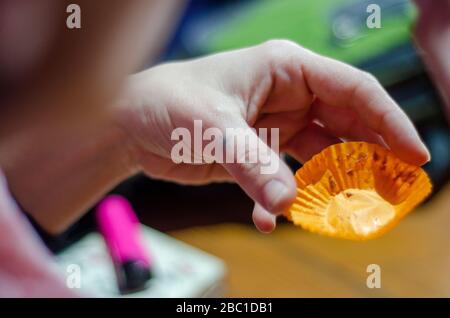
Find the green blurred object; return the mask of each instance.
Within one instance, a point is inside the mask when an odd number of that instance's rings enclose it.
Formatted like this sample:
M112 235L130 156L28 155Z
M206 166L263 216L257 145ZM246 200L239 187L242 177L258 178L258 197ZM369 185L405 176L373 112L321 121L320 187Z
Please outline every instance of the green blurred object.
M366 25L366 18L370 15L366 11L365 1L345 0L317 0L313 1L305 0L261 0L256 2L244 12L214 33L214 37L209 39L209 51L221 51L260 43L271 38L285 38L296 42L319 53L354 64L362 62L368 58L376 56L401 43L409 41L410 37L410 28L416 13L413 5L406 1L377 1L382 4L386 2L386 8L382 7L382 29L369 29ZM403 6L394 14L384 14L390 3L394 6ZM345 13L345 7L349 7L348 14ZM374 1L367 1L368 5Z
M440 103L433 87L426 74L420 57L413 44L411 31L418 12L410 0L255 0L248 2L243 2L232 15L226 14L221 18L212 22L197 43L197 50L202 53L211 53L255 45L270 39L279 38L289 39L320 54L349 63L373 74L415 122L429 120L440 116ZM377 4L380 8L381 28L369 28L366 23L372 12L367 10L370 4Z
M372 59L387 54L400 45L406 45L411 42L410 35L410 29L416 15L415 7L407 0L381 0L376 1L346 0L260 0L243 7L242 11L235 17L213 28L205 40L204 52L209 53L238 48L261 43L269 39L278 38L289 39L318 53L355 65L366 63ZM390 60L395 59L396 71L392 72L392 65L385 68L372 70L382 83L389 84L417 72L414 63L411 64L413 57L407 54L391 54ZM381 8L381 28L369 29L365 23L371 13L367 13L367 6L372 3L377 3Z
M221 18L214 19L204 30L203 34L195 41L199 53L211 53L255 45L270 39L279 38L289 39L315 52L353 65L375 75L391 96L422 131L426 138L434 159L427 167L437 189L448 180L449 170L448 152L443 152L440 148L448 147L448 133L443 122L443 116L441 102L421 60L412 40L412 30L417 14L415 7L410 0L255 0L247 2L239 2L240 6L231 14L227 13ZM368 28L367 19L373 13L367 11L369 4L377 4L381 10L381 28Z

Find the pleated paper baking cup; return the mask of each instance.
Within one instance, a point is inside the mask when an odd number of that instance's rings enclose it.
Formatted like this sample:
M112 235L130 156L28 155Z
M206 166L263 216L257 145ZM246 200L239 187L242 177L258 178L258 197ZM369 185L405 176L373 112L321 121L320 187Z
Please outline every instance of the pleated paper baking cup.
M297 196L295 201L285 212L285 216L295 224L309 231L338 238L361 240L376 238L395 226L399 221L431 193L432 185L426 173L419 167L405 163L388 150L378 145L361 142L347 142L329 146L306 163L296 172L297 190Z

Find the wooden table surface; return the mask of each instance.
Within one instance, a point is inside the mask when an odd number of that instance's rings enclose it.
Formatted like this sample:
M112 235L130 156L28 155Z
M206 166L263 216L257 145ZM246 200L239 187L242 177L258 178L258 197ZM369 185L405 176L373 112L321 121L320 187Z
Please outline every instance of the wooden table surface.
M225 224L192 228L169 233L179 239L219 257L225 261L229 271L226 283L228 296L233 297L381 297L450 297L450 184L429 202L414 211L395 228L384 236L371 241L359 242L332 239L308 233L290 224L282 224L270 235L259 234L252 226L237 224ZM370 289L366 286L367 266L374 263L381 267L381 289Z

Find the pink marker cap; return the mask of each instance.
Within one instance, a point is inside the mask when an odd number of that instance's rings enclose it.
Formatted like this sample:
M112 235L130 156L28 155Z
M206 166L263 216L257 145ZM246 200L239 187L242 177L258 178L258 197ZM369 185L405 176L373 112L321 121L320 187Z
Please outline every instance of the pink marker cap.
M123 263L129 261L140 261L149 266L150 260L147 252L143 247L140 235L140 224L134 212L130 203L124 197L117 195L109 195L98 205L96 215L99 229L105 240L113 260Z

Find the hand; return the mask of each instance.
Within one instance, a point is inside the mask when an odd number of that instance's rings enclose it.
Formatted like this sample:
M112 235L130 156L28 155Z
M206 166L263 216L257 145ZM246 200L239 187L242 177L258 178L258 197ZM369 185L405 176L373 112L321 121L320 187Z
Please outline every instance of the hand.
M328 145L339 142L341 138L372 142L387 146L405 161L419 165L429 160L429 154L409 119L372 76L350 66L316 54L288 41L274 40L257 46L210 56L186 62L162 65L132 76L129 80L126 96L119 104L118 121L133 142L132 155L137 166L152 177L183 183L198 184L219 181L235 180L255 202L253 217L254 223L261 231L268 232L275 227L275 216L283 211L293 200L296 194L296 187L292 172L272 150L269 155L279 161L279 169L273 174L260 174L262 162L250 163L174 164L170 155L174 143L171 139L172 131L178 127L186 127L193 133L193 120L202 120L204 129L216 127L223 131L227 128L280 128L280 150L303 162Z

